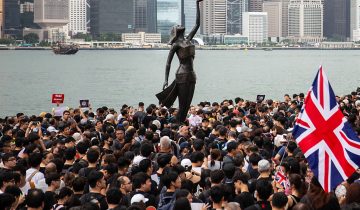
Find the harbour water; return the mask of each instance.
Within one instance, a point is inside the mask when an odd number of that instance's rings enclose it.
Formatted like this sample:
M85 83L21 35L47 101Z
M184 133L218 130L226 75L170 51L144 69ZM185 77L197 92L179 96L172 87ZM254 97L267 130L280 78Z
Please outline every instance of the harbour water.
M117 50L79 51L77 55L67 56L55 55L50 51L19 51L9 50L0 52L0 117L15 115L18 111L27 114L38 114L43 111L49 112L53 106L51 99L51 93L65 93L65 106L77 107L80 99L89 99L93 107L106 106L116 108L118 111L122 104L135 105L142 100L145 104L157 103L155 94L161 90L164 79L165 64L168 54L168 50ZM198 78L193 102L195 104L201 101L220 101L224 99L232 99L238 96L250 100L255 100L257 94L265 94L267 98L282 99L285 93L306 93L311 84L319 66L323 64L336 95L341 95L349 93L360 86L360 51L354 50L276 50L272 51L252 50L197 50L194 62L195 70ZM169 82L173 79L178 63L176 55L172 64Z

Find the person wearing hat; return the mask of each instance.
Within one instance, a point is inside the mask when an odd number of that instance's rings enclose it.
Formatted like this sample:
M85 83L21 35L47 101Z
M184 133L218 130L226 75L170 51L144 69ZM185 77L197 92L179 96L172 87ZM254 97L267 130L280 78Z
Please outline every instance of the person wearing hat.
M177 115L177 122L182 123L186 120L187 113L190 107L194 92L195 89L196 77L193 67L193 62L195 54L195 46L191 42L191 41L200 27L200 7L199 5L202 0L197 0L196 3L197 12L196 17L196 25L188 35L186 38L184 37L185 29L184 27L178 25L173 27L171 31L171 36L169 44L171 45L171 47L166 65L165 77L165 81L163 87L163 91L157 94L156 96L161 104L167 107L171 107L175 101L178 96L179 102L179 111ZM168 87L168 79L172 60L175 54L176 53L180 61L180 65L177 71L175 81Z
M189 143L187 142L182 142L180 145L180 154L179 159L189 158L190 151L190 147L191 148Z

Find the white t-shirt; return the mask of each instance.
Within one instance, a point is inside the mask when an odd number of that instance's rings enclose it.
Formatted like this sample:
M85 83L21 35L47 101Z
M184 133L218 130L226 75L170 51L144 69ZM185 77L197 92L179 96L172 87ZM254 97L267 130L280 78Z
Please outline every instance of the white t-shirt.
M29 178L37 169L31 168L27 170L26 173L26 181L33 181L35 185L38 185L38 182L42 179L44 179L44 175L43 173L39 171L33 176L31 180L28 180Z

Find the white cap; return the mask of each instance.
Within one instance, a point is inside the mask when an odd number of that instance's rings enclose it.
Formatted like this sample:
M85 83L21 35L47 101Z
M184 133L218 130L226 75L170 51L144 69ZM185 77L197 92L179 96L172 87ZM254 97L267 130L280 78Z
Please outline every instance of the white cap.
M51 133L51 132L55 132L58 133L58 130L54 129L56 128L52 126L49 126L47 129L47 131Z
M161 127L161 122L159 120L155 120L151 123L155 125L156 125L159 130Z
M137 156L135 156L133 160L133 165L137 165L138 166L141 161L147 158L144 157L139 155Z
M181 162L181 166L186 167L184 168L192 166L192 163L190 159L183 159Z
M140 194L135 194L131 199L131 205L134 203L141 202L145 203L150 199L145 198L144 195Z

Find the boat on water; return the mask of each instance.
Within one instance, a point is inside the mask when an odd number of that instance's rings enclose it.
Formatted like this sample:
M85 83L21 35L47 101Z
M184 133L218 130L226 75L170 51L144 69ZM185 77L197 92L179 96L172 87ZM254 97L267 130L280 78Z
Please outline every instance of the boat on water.
M67 55L76 54L79 50L79 46L74 44L70 44L58 43L57 45L52 47L54 53L56 54Z

